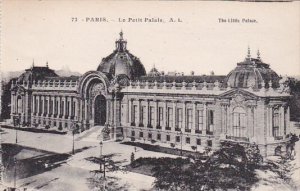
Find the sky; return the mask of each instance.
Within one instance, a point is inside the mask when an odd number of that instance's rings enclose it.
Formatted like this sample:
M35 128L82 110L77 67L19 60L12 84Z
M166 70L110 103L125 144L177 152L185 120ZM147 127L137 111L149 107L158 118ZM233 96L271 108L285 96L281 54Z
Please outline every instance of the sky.
M259 48L262 60L280 75L300 75L300 2L278 3L223 2L218 1L208 2L191 1L187 2L179 1L174 2L168 1L157 2L147 1L138 2L134 1L55 1L35 1L31 0L25 1L3 0L2 4L1 31L1 71L19 71L31 67L33 62L37 66L45 66L47 61L50 68L57 70L68 67L71 71L83 73L92 70L96 70L103 57L108 56L115 48L115 41L119 36L120 31L124 31L124 37L128 42L128 50L140 59L148 72L154 65L161 71L175 71L187 74L193 71L197 74L209 74L211 70L218 75L226 75L235 67L237 62L243 61L247 53L248 45L251 50L251 54L254 58ZM146 18L160 18L164 22L144 22ZM86 19L97 18L105 18L107 22L91 22ZM142 18L142 22L128 22L130 18L138 20ZM250 23L242 22L244 18L254 21ZM169 22L171 17L174 20L183 22Z

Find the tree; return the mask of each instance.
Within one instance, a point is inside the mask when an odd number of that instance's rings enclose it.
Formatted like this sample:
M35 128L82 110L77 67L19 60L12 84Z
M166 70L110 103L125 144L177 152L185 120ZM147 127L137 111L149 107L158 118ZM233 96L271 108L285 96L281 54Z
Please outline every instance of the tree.
M166 164L161 164L154 168L154 175L156 179L154 183L155 187L159 189L166 190L225 190L229 189L242 190L249 190L251 186L258 180L255 175L254 168L259 166L258 158L260 158L258 147L255 145L251 146L251 149L246 150L248 148L238 144L227 142L221 143L220 149L212 153L207 160L199 159L183 161L179 159L174 159ZM211 150L208 148L207 153Z
M194 145L190 147L193 149L196 153L197 151L197 146Z

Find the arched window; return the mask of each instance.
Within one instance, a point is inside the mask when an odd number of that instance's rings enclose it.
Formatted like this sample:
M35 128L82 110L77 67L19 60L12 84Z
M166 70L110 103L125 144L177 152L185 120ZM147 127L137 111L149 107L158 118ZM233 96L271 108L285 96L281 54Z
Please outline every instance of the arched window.
M273 137L278 137L279 135L279 111L278 109L274 109L273 114L273 126L272 131Z
M238 137L245 137L246 124L245 119L245 111L242 107L238 107L234 109L233 114L233 136Z

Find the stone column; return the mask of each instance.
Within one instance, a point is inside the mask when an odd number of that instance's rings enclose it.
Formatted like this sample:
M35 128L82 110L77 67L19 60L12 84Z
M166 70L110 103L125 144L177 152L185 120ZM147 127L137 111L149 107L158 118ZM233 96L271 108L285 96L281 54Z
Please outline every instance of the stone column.
M36 96L34 95L32 95L32 115L35 115L35 111L36 113L35 108L35 102Z
M273 122L272 118L273 119L272 115L273 117L273 109L270 105L268 108L269 108L267 124L268 125L270 134L269 135L270 137L273 136L273 131L272 133L273 128L273 124L272 120Z
M183 113L182 124L182 129L181 129L183 133L186 128L187 122L186 118L187 118L186 114L187 116L186 107L186 103L184 100L183 104L182 115Z
M51 113L51 117L54 117L55 107L55 96L51 96L52 104L52 108L50 109L52 109Z
M175 131L176 125L176 102L177 101L173 100L173 126L171 130L174 131Z
M61 97L60 96L56 97L58 98L58 106L57 104L58 109L57 118L60 118L61 112Z
M195 133L196 127L196 119L197 115L196 110L197 103L196 102L192 102L193 106L192 115L193 115L192 120L193 118L192 125L191 133Z
M39 116L40 112L40 96L38 95L36 96L37 102L37 110L36 113L37 111L37 116Z
M48 96L47 107L47 113L48 117L50 113L50 102L51 98L52 97Z
M289 134L290 132L290 108L288 105L286 115L286 134Z
M114 117L115 113L114 112L114 97L112 97L110 106L111 116L111 124L113 127L114 123Z
M167 125L168 112L167 109L167 102L165 99L164 103L163 112L165 115L163 115L163 119L162 130L165 130Z
M231 120L232 122L231 115L230 106L228 104L227 109L227 135L232 135L232 129Z
M158 100L154 100L154 122L153 127L156 128L158 123L158 117L159 119L158 114Z
M45 95L41 96L42 104L42 116L44 116L45 112L45 96L43 96Z
M146 102L147 100L146 109L146 128L150 123L150 100L147 99Z
M55 112L55 108L56 96L53 96L52 99L52 117L54 117Z
M69 112L68 119L71 119L71 117L73 113L72 114L72 110L74 103L73 102L73 98L72 97L68 97L69 107Z
M15 112L15 100L14 99L15 95L13 93L11 96L11 114L14 114Z
M87 112L88 108L87 102L88 104L87 98L85 98L84 103L84 120L87 121L88 121L88 110Z
M141 109L141 99L138 99L137 112L137 120L135 125L138 126L140 125Z
M207 122L207 103L203 103L203 125L202 134L205 135L206 135L207 125L208 125Z
M78 106L79 110L78 113L79 111L79 115L78 119L81 123L83 120L83 101L81 97L79 97L78 100L79 103L78 104L79 108Z
M128 111L127 118L126 122L130 124L128 125L131 125L131 115L132 107L131 109L132 105L132 101L130 98L128 101Z
M62 99L64 101L63 104L63 109L62 118L65 119L66 113L66 109L67 111L66 106L66 100L67 102L66 96L63 96Z
M279 117L280 117L279 120L280 124L279 125L279 132L280 136L283 136L284 134L284 108L285 107L281 106L280 107L279 114L280 112Z
M78 121L78 98L76 97L73 98L74 104L74 112L73 110L74 114L73 112L74 116L74 120L77 121Z

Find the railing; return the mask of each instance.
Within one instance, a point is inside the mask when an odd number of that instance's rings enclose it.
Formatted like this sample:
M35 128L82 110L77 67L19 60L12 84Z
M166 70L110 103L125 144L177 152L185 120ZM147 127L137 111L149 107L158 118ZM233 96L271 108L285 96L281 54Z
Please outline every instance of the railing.
M156 125L156 129L162 129L162 127L158 125L157 127Z
M249 142L249 138L247 137L238 137L226 135L226 139L230 139L236 141L240 141Z
M166 130L171 130L171 127L166 127Z
M206 131L206 134L209 135L213 135L213 132L211 131Z
M195 130L195 133L198 134L202 134L202 130Z
M185 132L191 132L191 129L185 129Z
M153 128L152 124L148 124L147 127L148 128Z
M181 129L179 128L175 128L175 131L181 131Z
M275 139L276 140L283 140L283 136L278 136L274 137Z

